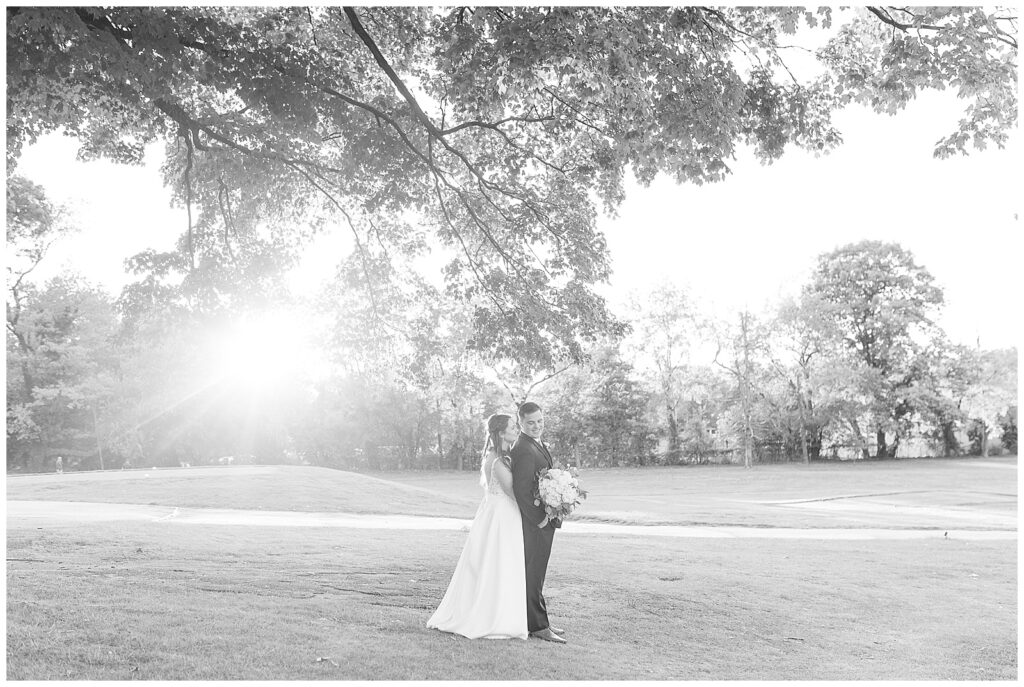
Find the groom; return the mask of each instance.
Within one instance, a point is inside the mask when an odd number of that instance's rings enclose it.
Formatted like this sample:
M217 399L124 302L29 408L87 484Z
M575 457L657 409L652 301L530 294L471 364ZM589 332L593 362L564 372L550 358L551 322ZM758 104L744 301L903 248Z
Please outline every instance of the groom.
M555 530L562 526L559 519L549 520L542 505L535 505L534 491L538 481L538 470L553 467L551 456L541 440L544 424L543 413L539 405L530 401L521 405L518 412L521 433L511 450L514 495L521 511L524 540L527 616L529 636L562 644L567 641L559 635L563 630L550 627L542 591Z

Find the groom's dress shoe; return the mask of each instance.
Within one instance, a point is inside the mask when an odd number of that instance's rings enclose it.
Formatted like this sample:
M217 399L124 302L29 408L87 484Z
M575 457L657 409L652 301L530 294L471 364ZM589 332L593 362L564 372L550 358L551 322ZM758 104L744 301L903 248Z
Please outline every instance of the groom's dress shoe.
M557 635L561 635L565 633L565 630L553 626L549 626L549 630Z
M566 640L553 632L551 628L545 628L545 629L533 632L528 636L548 641L565 644Z

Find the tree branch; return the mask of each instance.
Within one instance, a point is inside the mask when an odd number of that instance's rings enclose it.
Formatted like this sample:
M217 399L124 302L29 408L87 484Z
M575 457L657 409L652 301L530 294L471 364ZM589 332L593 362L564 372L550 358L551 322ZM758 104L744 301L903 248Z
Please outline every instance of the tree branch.
M180 136L184 138L186 145L187 161L183 176L183 181L185 189L187 220L187 243L190 261L190 269L195 270L195 259L193 239L192 198L191 173L193 165L193 157L194 153L191 132L183 126L180 131Z
M220 176L218 179L218 203L224 223L224 244L233 263L236 259L233 250L231 247L229 232L235 229L230 204L230 192L223 180Z
M415 112L419 121L427 128L430 140L436 138L448 152L458 158L469 172L486 187L525 205L557 239L561 238L544 219L543 215L530 199L487 179L465 154L451 146L444 137L445 132L440 131L429 119L379 50L351 8L345 8L345 12L357 33L370 49L378 63ZM272 68L282 74L301 81L323 92L369 112L392 127L398 134L407 148L415 154L433 174L438 174L446 186L455 190L453 185L446 178L447 173L434 162L433 155L426 155L412 142L407 133L394 119L379 109L317 82L305 74L294 73L276 64L271 64ZM490 129L499 132L513 148L519 149L497 125L474 121L450 128L447 133L459 130L471 125ZM230 146L253 154L257 153L217 135L207 127L202 128L213 137ZM550 121L555 117L532 118L526 117L510 117L498 123L513 121L531 122ZM211 54L223 54L209 45L190 41L190 45ZM549 167L564 172L559 168L531 153L532 157ZM299 162L278 156L276 158L287 164ZM324 167L333 172L341 174L340 170ZM302 160L301 164L314 164ZM181 111L178 116L187 116Z
M276 153L254 149L237 142L219 133L190 114L180 105L164 98L157 98L150 101L161 111L192 134L189 140L202 150L213 150L208 146L198 144L195 133L200 130L210 138L232 149L250 156L276 161L286 165L303 165L311 168L327 170L334 173L341 174L342 170L308 160L292 158Z
M308 182L322 193L338 210L345 218L352 232L360 256L364 274L367 280L367 292L370 297L374 319L383 324L387 325L380 314L373 285L374 282L370 274L366 251L363 246L353 221L349 213L331 193L325 189L307 172L298 165L288 165L294 170L306 178Z
M507 201L500 206L490 195L489 190L519 204L558 240L562 239L548 221L543 200L534 197L534 192L511 183L495 183L463 152L450 144L444 136L475 128L497 132L508 146L525 153L542 164L563 174L565 170L518 145L501 126L507 124L536 124L560 119L554 113L544 116L534 116L529 112L492 122L472 120L441 130L431 121L408 88L386 59L352 8L345 7L344 12L357 35L370 51L374 59L411 109L415 120L426 130L429 155L419 148L395 117L370 104L356 99L320 82L313 71L286 67L262 54L244 51L244 57L258 61L275 71L368 113L394 131L405 146L435 179L435 187L442 183L462 202L469 217L484 237L536 296L540 297L529 281L522 264L500 244L486 218L478 214L470 191L435 160L431 143L435 140L452 156L459 160L475 181L482 198L507 222L514 220L503 208L510 207ZM179 125L188 148L188 161L185 176L187 204L191 205L191 179L193 148L204 151L230 149L249 156L279 163L298 173L342 213L355 234L354 220L317 178L326 180L325 173L340 175L347 172L313 160L294 158L269 149L260 150L218 131L214 124L204 122L167 96L140 94ZM138 52L131 29L116 26L101 12L77 9L78 17L93 30L105 32L117 41L121 49L129 53ZM230 62L242 56L207 42L179 36L177 40L184 47L202 52L214 60ZM455 229L439 186L436 190L446 220L460 242L463 238ZM364 248L356 237L367 279L371 281ZM225 222L225 241L231 221L230 211L221 206ZM603 134L600 128L581 119L573 120ZM581 116L581 112L552 93L554 97ZM487 288L483 275L476 273L478 282ZM311 12L306 13L316 40ZM225 147L206 145L211 141ZM371 295L376 315L376 299ZM207 143L201 138L200 133L205 134ZM498 299L491 293L502 312ZM475 273L477 264L471 260ZM468 257L468 248L462 243Z
M46 253L58 237L54 237L41 248L37 252L30 267L25 271L20 273L14 284L10 288L11 292L16 294L20 292L21 285L24 278L36 268L41 262ZM16 295L16 300L20 307L20 301Z
M888 12L883 9L869 6L865 8L884 23L902 31L906 32L910 29L923 29L943 31L947 30L951 27L938 25L922 24L908 24L902 23L893 18Z
M317 40L316 31L310 7L306 7L306 12L310 28L314 46L319 50L319 45Z
M451 218L441 192L439 181L436 177L434 181L436 195L446 223L452 233L458 241L461 246L478 284L483 288L485 292L495 305L503 316L508 316L508 314L502 305L499 298L495 295L487 283L477 269L477 264L474 258L470 255L469 251L461 234L456 228L454 223Z
M373 39L368 33L359 20L354 8L345 6L343 9L357 35L369 49L377 63L385 73L396 88L409 105L416 116L432 135L441 137L441 133L421 108L417 101L380 51Z
M544 377L531 385L524 394L524 400L529 397L529 394L534 388L573 367L573 363L569 363L568 365Z
M461 130L470 127L475 127L489 129L496 131L505 135L499 128L500 125L508 122L537 123L549 121L555 121L555 117L551 116L541 117L530 117L510 116L492 123L485 122L477 120L470 120L444 130L440 130L438 134L444 136Z
M569 103L548 87L544 87L542 91L546 92L559 102L582 117L591 118L585 114L578 108ZM577 118L571 118L572 120L597 132L603 136L608 137L600 127L590 122Z

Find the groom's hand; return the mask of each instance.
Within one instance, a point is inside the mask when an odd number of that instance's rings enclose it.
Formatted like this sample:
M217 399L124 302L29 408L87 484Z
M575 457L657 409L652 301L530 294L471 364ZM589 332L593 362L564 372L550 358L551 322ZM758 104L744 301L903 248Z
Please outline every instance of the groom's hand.
M542 529L548 525L549 523L549 517L545 516L543 520L539 523L538 527Z

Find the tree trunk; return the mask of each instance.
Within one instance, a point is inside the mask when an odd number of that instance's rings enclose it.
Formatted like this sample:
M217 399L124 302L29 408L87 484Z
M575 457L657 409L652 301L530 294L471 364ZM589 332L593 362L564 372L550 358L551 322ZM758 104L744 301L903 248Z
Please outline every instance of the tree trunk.
M981 431L981 454L983 458L987 458L989 455L989 443L988 439L989 433L989 425L983 421Z
M748 337L749 315L745 311L741 316L741 329L743 349L743 369L741 379L741 395L743 406L746 439L744 450L745 467L750 469L752 462L752 455L754 439L754 433L751 416L750 381L750 362L749 355L750 349Z
M821 460L821 450L823 439L823 434L821 430L815 432L810 446L810 456L816 460Z
M35 385L33 376L27 359L34 351L29 345L25 334L12 327L13 333L18 343L24 357L21 362L21 370L25 387L25 399L27 403L32 400L32 393ZM13 319L8 314L8 322L16 326L21 313L18 312ZM17 300L17 294L15 294L15 300Z
M883 429L878 429L876 433L876 458L881 459L887 457L887 446L885 432Z
M743 376L740 381L740 386L741 400L744 424L744 464L745 468L751 468L754 436L750 414L749 385L748 387L745 371Z
M666 405L667 414L668 434L669 443L668 447L669 459L670 464L674 464L679 462L679 436L678 425L676 417L676 408L672 405Z
M21 369L23 377L23 382L25 386L25 402L31 402L33 399L34 379L27 362L23 361L21 364Z
M866 460L870 458L870 453L856 418L850 418L848 421L854 434L855 439L861 452L861 457Z
M950 457L954 455L958 447L958 443L955 434L955 426L953 421L946 421L941 424L943 447L943 453L944 457Z
M138 454L138 464L144 464L146 460L146 452L143 444L144 440L141 428L136 433L136 440L135 442Z
M97 448L101 472L105 469L103 456L102 445L99 437L97 415L95 409L95 407L91 406L92 415L94 423L94 437L96 441Z
M797 380L797 397L799 413L799 433L803 460L804 464L809 464L808 442L807 437L805 409L805 405L799 377L798 375Z
M441 404L439 399L436 399L436 408L438 415L437 442L438 470L444 469L444 455L442 442L441 421Z

